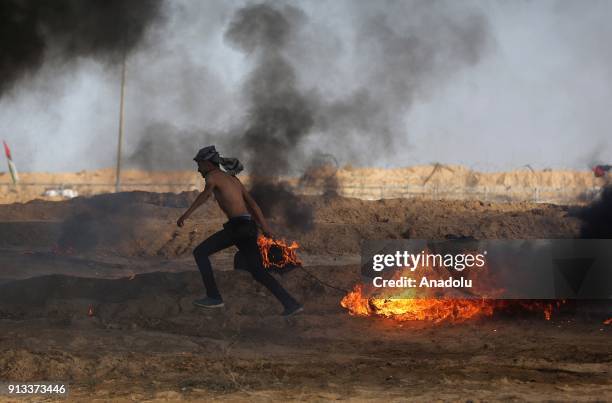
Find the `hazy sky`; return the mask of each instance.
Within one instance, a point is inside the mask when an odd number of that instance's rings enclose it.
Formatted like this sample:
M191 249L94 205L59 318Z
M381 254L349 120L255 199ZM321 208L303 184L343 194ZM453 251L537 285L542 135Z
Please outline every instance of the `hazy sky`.
M609 132L612 121L612 47L608 44L612 34L612 1L561 1L363 2L335 1L290 2L302 14L295 17L295 33L283 54L293 66L300 91L324 106L317 115L320 120L300 145L299 164L305 164L317 150L332 153L342 164L400 166L437 162L463 165L481 170L501 170L524 166L583 169L595 162L612 162L612 143ZM181 0L165 3L166 20L150 28L145 41L127 60L125 159L143 147L143 139L149 139L149 147L162 162L157 168L189 167L191 156L208 141L215 141L226 155L240 154L240 150L229 149L248 108L243 86L254 66L254 58L229 44L224 35L233 14L247 2ZM114 166L117 141L120 69L86 58L68 61L49 60L38 73L20 82L0 99L0 137L10 144L15 162L21 171L69 171ZM371 114L344 113L344 120L329 118L344 105L358 105L365 98ZM285 3L271 2L281 9Z

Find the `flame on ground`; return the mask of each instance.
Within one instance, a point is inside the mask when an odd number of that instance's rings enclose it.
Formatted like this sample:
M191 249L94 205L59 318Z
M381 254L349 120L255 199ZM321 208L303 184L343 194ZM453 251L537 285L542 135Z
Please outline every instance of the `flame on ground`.
M296 266L300 266L302 263L297 255L298 243L294 241L289 244L287 241L279 239L273 239L260 235L257 240L258 245L263 259L263 264L265 268L274 268L281 269L289 265Z
M401 321L419 320L436 322L449 321L462 321L473 318L492 315L494 310L487 300L454 299L448 300L429 298L419 299L415 298L405 299L375 298L367 298L363 296L361 285L357 285L341 300L341 305L348 310L350 314L358 316L379 316L391 318Z
M463 299L409 298L403 299L381 298L368 298L364 296L361 285L356 285L341 301L341 306L347 309L351 315L360 316L375 316L391 318L400 321L429 321L435 323L446 321L459 322L485 317L491 317L497 311L509 311L520 310L542 312L546 320L550 320L554 309L558 308L565 301L541 302L537 301L474 299Z

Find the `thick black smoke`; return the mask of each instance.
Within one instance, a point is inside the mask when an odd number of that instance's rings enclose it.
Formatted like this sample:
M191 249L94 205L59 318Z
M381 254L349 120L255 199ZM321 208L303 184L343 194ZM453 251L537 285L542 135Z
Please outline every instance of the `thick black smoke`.
M295 69L283 53L293 33L293 25L297 21L290 21L290 15L294 20L304 18L299 10L288 6L281 10L266 4L247 6L236 12L225 35L228 41L243 51L255 61L255 68L250 74L244 88L248 98L248 122L240 141L247 152L249 159L249 168L256 176L276 176L287 173L291 165L289 152L298 147L314 125L314 115L313 106L297 87Z
M47 58L58 58L63 61L81 57L95 57L110 62L116 62L140 42L148 26L160 16L162 0L1 0L0 5L0 90L0 95L11 88L19 80L37 71Z
M599 198L579 212L579 216L583 221L581 229L581 238L598 239L612 239L612 184L604 187Z
M306 162L307 172L319 171L316 163L303 153L305 140L314 133L322 140L321 149L328 147L341 151L345 157L364 160L363 155L368 153L374 162L379 154L392 151L395 140L406 137L404 119L416 99L443 85L458 71L479 61L487 47L489 32L486 19L477 11L445 10L449 3L416 1L412 2L389 2L388 7L368 9L370 3L355 3L358 16L354 22L357 26L354 47L357 64L353 77L337 77L337 83L350 89L343 96L330 100L317 87L329 77L317 77L314 89L305 89L297 71L307 77L310 72L299 69L302 57L305 65L317 59L323 64L334 62L319 58L318 51L302 56L296 50L304 39L303 32L309 29L307 16L296 7L265 4L250 5L236 11L225 34L226 41L242 51L255 65L244 87L248 106L246 126L240 133L239 145L248 158L247 166L256 180L252 190L263 204L264 210L273 211L272 202L284 212L302 211L301 216L287 219L287 224L296 228L310 228L312 213L292 192L289 186L278 181L278 177L289 174L297 164ZM336 192L337 180L333 176L325 181L326 192L331 195ZM267 197L268 193L276 194L278 199ZM313 180L304 176L302 183Z
M284 51L294 32L294 26L305 18L302 12L295 8L289 6L279 9L267 4L246 6L235 13L225 34L227 40L254 60L255 66L245 85L248 102L248 112L246 126L238 141L248 159L247 163L253 182L251 192L261 206L264 213L271 214L277 213L284 218L287 226L294 229L309 230L313 224L313 214L311 208L300 200L286 183L279 181L280 176L288 173L292 165L291 160L293 151L299 147L314 125L314 108L309 99L298 89L295 69L285 55Z
M290 186L284 182L275 182L268 180L260 180L255 182L251 189L251 194L255 198L262 209L263 214L266 216L277 215L283 219L285 224L290 228L306 231L313 229L314 223L313 211L311 207L304 204L300 197L295 194Z

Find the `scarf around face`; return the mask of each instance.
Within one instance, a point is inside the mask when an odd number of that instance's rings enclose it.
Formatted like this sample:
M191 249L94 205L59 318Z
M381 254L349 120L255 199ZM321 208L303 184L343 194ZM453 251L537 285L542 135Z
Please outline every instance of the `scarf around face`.
M230 158L222 157L216 149L214 145L201 148L195 157L194 156L194 161L210 161L218 165L227 173L234 176L241 172L244 168L243 166L237 158Z

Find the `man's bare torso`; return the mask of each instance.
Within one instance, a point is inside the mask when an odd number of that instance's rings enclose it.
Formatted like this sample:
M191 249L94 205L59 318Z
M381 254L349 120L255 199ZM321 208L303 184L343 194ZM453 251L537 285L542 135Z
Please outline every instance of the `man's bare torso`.
M198 171L206 179L206 185L204 191L199 194L188 209L177 221L177 226L182 227L186 219L198 208L205 203L210 196L214 195L220 207L229 219L248 214L250 214L263 233L269 236L273 236L270 228L260 208L257 203L241 183L235 176L225 173L213 164L207 161L198 161Z
M207 184L213 185L213 193L218 204L228 218L232 218L249 213L245 202L244 195L245 190L241 182L234 176L221 171L213 171L208 174L206 178Z

